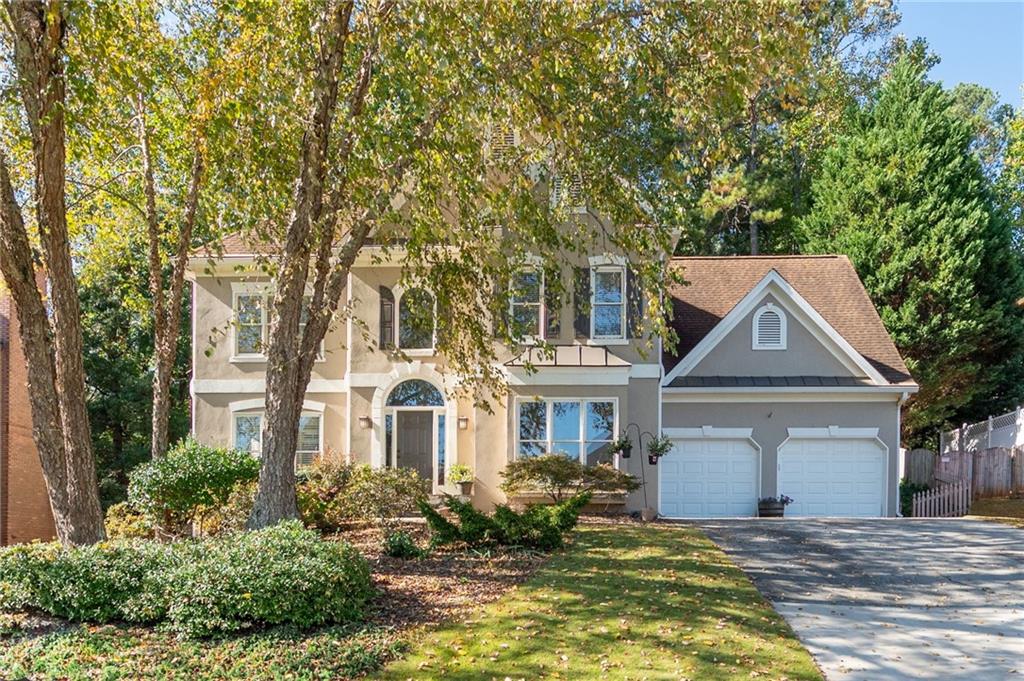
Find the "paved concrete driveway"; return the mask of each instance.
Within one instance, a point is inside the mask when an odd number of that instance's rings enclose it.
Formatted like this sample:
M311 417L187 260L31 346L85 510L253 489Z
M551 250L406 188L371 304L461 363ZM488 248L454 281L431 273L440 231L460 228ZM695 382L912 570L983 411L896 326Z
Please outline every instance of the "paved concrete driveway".
M982 521L956 520L738 520L704 521L697 524L744 570L794 629L831 681L898 681L904 679L940 679L952 681L1024 680L1024 530Z

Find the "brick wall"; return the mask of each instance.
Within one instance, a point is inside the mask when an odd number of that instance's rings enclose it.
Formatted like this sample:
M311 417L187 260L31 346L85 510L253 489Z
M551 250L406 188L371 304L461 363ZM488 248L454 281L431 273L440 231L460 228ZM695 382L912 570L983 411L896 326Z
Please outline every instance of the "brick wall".
M9 296L0 294L0 544L22 543L36 539L52 539L55 535L54 525L37 452L32 437L32 424L27 387L27 371L22 350L17 318Z

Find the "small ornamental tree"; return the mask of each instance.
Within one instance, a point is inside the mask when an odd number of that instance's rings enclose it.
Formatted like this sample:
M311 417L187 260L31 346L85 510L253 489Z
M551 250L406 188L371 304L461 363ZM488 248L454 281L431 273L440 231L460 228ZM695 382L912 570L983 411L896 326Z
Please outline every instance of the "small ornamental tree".
M138 467L131 472L129 486L129 502L136 508L152 518L166 533L177 534L184 532L196 517L225 504L237 484L256 481L259 470L259 461L246 452L208 447L188 437L174 446L165 458L154 460Z
M615 492L628 493L638 489L641 485L635 477L606 464L586 466L578 460L555 454L519 459L508 464L502 474L504 478L501 488L507 495L512 496L524 492L541 492L557 503L568 497L584 492Z

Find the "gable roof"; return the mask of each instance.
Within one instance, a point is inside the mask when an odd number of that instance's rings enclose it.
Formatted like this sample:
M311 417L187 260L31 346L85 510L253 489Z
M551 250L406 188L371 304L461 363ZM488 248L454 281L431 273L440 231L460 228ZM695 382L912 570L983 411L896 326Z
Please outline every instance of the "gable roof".
M685 284L670 285L674 315L672 324L679 337L675 355L666 349L663 359L667 374L687 355L773 270L830 326L889 383L913 385L913 380L848 258L841 255L831 256L754 256L673 258L669 266L681 269Z

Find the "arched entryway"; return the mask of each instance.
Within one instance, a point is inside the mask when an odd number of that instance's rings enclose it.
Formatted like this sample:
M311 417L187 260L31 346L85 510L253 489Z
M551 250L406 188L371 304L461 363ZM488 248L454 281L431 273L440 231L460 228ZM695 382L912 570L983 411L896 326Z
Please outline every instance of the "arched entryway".
M439 388L430 382L421 378L408 378L395 385L386 396L383 409L384 427L384 466L415 469L423 478L432 480L435 485L444 485L447 454L447 431L448 427L444 395Z

